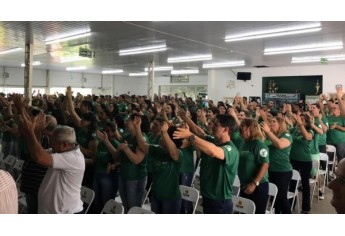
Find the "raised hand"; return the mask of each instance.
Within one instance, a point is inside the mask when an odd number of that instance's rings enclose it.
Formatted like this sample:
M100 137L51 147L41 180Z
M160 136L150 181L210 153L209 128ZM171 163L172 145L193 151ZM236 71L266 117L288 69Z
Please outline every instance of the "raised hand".
M186 113L184 109L179 109L177 110L177 114L180 118L181 116L181 119L185 120L186 118Z
M135 128L139 128L138 127L140 128L141 124L141 118L139 116L135 116L133 120L133 124Z
M105 133L107 132L102 132L98 130L96 132L97 137L102 141L105 142L108 138L107 134Z
M185 139L189 138L192 134L189 129L189 128L188 124L185 124L185 127L178 127L176 131L174 132L173 137L175 139L185 138Z
M260 124L262 131L265 131L263 132L268 133L270 130L270 128L266 122L261 122Z

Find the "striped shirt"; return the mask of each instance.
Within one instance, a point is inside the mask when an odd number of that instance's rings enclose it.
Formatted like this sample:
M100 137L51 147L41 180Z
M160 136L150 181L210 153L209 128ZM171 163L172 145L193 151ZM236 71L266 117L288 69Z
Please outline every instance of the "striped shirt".
M10 174L6 171L0 170L0 214L17 214L18 212L18 197L17 188L15 182Z

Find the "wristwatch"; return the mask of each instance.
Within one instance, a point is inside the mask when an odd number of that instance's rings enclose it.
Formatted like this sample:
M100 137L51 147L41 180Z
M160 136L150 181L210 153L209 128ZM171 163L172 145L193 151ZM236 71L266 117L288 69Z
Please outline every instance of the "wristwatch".
M259 186L259 182L254 180L253 179L253 183L257 186Z
M188 137L188 141L191 142L195 141L195 135L191 135Z

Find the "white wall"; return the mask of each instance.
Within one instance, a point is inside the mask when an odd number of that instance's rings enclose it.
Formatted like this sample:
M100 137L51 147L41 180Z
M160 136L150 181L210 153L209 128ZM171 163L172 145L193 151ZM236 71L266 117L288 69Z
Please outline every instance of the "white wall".
M310 75L323 75L323 92L335 92L335 84L345 84L345 64L338 64L336 65L298 66L294 67L290 67L239 69L233 70L234 73L229 69L210 70L208 76L194 75L190 75L190 79L189 83L173 84L174 85L208 85L208 98L217 101L222 100L223 97L233 97L239 92L241 96L261 96L262 84L262 77L273 76L287 76ZM144 77L132 77L117 75L103 75L103 90L99 89L102 85L102 75L71 72L64 72L50 71L50 87L65 87L69 85L73 87L81 87L92 88L94 94L104 94L117 95L125 93L141 95L146 95L148 88L148 80ZM24 72L23 68L5 68L5 71L9 73L9 78L5 79L3 77L4 68L0 66L0 86L6 86L21 87L24 83ZM47 87L46 77L47 71L33 69L33 86L38 87ZM159 85L170 85L170 77L156 75L153 90L157 94ZM239 71L248 72L252 72L251 80L246 82L236 80L235 74ZM226 87L230 79L235 82L235 88L230 89Z
M234 97L238 92L242 96L261 96L262 86L262 77L277 76L288 76L311 75L323 75L323 92L326 93L330 92L335 93L335 84L345 84L345 64L338 64L336 65L325 65L307 66L285 67L267 68L239 69L233 70L236 74L238 71L245 72L252 72L251 80L246 82L237 80L235 75L230 69L214 70L210 70L208 78L208 89L209 99L216 101L221 101L223 97ZM226 87L230 79L235 82L235 88L230 89Z

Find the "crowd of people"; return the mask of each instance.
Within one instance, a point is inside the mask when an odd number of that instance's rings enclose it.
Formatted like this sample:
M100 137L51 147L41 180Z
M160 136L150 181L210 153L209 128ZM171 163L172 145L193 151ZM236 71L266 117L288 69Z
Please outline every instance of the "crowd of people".
M2 151L5 157L11 153L24 161L20 183L20 190L25 194L28 213L69 213L76 214L84 212L80 194L81 185L95 190L95 199L89 211L91 213L100 213L105 203L119 194L126 213L133 206L142 206L145 192L150 189L149 198L152 212L166 214L190 213L194 210L192 204L182 200L179 185L191 186L196 166L200 165L200 193L202 197L203 212L207 214L224 214L233 212L232 196L234 179L237 174L240 180L240 196L250 199L256 204L256 214L265 214L269 196L269 182L273 183L279 188L274 208L276 214L291 214L291 204L287 198L293 169L299 171L301 176L302 206L302 213L309 213L311 209L311 201L309 179L316 177L318 171L313 163L318 162L320 152L326 153L326 144L335 145L338 167L333 174L333 180L329 186L334 192L331 203L339 213L345 213L345 167L343 158L345 157L345 104L341 87L337 89L336 97L331 99L321 94L319 102L302 107L298 104L283 104L277 107L272 100L265 105L249 102L243 97L236 96L232 104L209 101L207 108L200 98L195 101L188 97L166 96L155 96L151 100L144 96L136 96L120 95L120 97L73 94L72 88L68 86L65 94L39 95L32 97L32 105L19 94L0 96L1 114ZM2 182L10 183L8 174L0 172ZM323 200L323 189L319 188L319 198ZM198 158L194 164L193 155L196 150ZM18 209L8 204L14 213ZM7 197L17 198L13 193Z

